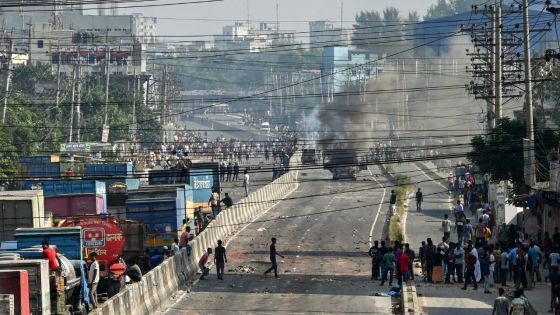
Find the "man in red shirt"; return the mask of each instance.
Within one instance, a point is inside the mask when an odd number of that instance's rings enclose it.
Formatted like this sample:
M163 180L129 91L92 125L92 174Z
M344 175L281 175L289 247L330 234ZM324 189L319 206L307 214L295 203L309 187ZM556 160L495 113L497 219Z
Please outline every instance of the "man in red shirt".
M48 260L49 264L49 270L52 271L58 271L59 266L58 263L56 251L52 248L49 247L49 243L47 241L43 241L42 243L43 253L42 251L43 258Z
M201 274L200 280L204 280L206 275L208 275L210 269L205 266L209 259L209 255L212 254L212 249L210 248L209 247L205 253L204 253L200 259L198 264L200 269L201 269L202 275Z
M399 280L399 286L402 286L403 279L405 282L409 280L409 265L410 259L408 255L407 255L405 251L404 250L400 258L399 264L400 276L398 280Z

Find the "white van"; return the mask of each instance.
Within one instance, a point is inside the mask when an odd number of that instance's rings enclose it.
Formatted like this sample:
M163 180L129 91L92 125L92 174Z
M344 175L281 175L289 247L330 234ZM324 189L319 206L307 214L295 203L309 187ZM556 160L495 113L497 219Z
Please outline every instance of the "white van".
M261 131L270 132L271 130L269 122L263 122L261 125Z

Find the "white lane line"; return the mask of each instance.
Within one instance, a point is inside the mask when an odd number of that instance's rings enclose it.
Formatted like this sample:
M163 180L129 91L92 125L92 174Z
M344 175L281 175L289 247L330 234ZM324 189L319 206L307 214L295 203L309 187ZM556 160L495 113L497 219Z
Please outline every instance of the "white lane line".
M224 246L225 247L227 248L228 244L234 239L250 225L254 223L257 219L269 212L272 209L276 207L279 203L283 201L283 199L279 200L270 207L270 208L258 215L254 218L247 224L233 235L232 237L227 240ZM286 197L293 193L299 187L299 183L297 180L296 183L295 188L293 188L287 195L286 193ZM295 178L299 177L298 176L299 170L296 170L296 174Z
M232 237L228 239L224 245L226 249L230 242L236 237L250 225L263 215L265 214L278 205L278 204L284 200L279 200L268 209L262 213L258 215L241 229L235 233ZM174 302L163 310L159 312L165 314L174 308L190 291L190 289L186 289L179 297L176 297ZM299 185L299 181L296 181L296 185L286 196L286 197L293 193L294 191L298 189ZM192 283L191 288L195 286L198 283L199 279L197 279ZM297 179L299 174L299 170L296 170L296 174L295 178Z
M376 183L382 188L383 188L383 194L378 208L377 213L374 220L369 234L369 238L368 241L371 248L372 245L372 241L374 228L379 217L379 216L386 192L386 188L374 177L373 177ZM368 166L368 172L369 172L372 177L373 175L373 174L369 168Z
M438 185L445 189L449 189L446 186L440 183L435 179L430 176L423 170L415 164L413 162L412 164L413 166L420 171L429 179Z
M436 184L445 189L446 190L449 188L442 184L441 183L430 176L423 170L416 165L417 164L412 163L413 166L417 169L421 171L424 175L425 176ZM449 195L448 199L448 203L450 203L453 201L451 197ZM449 210L452 211L453 209L453 208L450 204L449 206Z

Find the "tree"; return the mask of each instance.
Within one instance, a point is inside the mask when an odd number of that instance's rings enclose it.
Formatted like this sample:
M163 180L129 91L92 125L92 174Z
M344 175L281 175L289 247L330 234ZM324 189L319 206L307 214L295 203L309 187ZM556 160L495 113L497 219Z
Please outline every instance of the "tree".
M427 10L425 17L424 15L424 20L430 20L437 19L443 17L450 16L456 14L456 12L454 9L452 4L447 2L447 0L438 0L436 4L432 4Z
M383 20L380 13L376 11L362 11L355 16L356 23L353 26L355 31L352 37L352 44L362 50L373 51L376 47L376 41L381 35L383 31L384 25Z
M412 11L408 13L408 17L406 21L409 23L416 23L420 21L420 17L417 11Z
M524 121L516 119L503 118L498 120L496 128L492 130L486 139L481 136L474 137L471 142L472 151L468 153L468 159L479 168L480 174L489 174L492 181L511 181L513 185L512 197L527 192L524 181L524 164L523 139L526 135L526 129ZM560 138L557 132L547 128L536 129L535 140L535 153L537 164L537 180L547 180L548 172L548 164L547 157L550 152L557 150Z

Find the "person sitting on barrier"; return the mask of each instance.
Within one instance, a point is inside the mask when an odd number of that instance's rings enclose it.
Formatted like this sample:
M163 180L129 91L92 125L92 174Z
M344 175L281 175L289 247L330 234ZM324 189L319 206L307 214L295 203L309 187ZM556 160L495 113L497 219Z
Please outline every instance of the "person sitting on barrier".
M147 248L145 249L145 253L142 257L143 261L143 273L145 274L151 270L152 268L151 261L150 250Z
M164 251L162 250L157 250L159 251L154 251L154 253L151 257L151 263L153 269L163 262L164 258Z
M131 280L126 282L140 282L142 278L142 273L140 268L137 263L137 259L132 259L128 261L127 265L127 269L125 273L127 275L126 276Z
M202 275L201 274L200 280L204 280L206 275L208 275L210 270L206 265L209 259L209 255L212 254L212 250L213 249L209 248L207 250L202 256L199 261L198 265L201 271Z
M228 193L225 193L225 197L220 201L226 206L224 207L229 208L233 206L233 201L231 197L230 197Z
M214 187L213 187L211 195L208 201L208 205L210 205L212 210L212 212L214 219L216 218L219 213L220 196L216 188Z
M172 255L176 255L180 253L179 240L178 238L175 238L174 241L171 246L171 251Z

